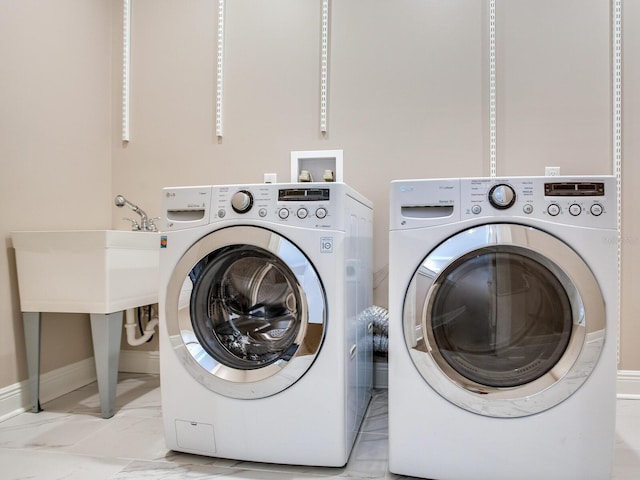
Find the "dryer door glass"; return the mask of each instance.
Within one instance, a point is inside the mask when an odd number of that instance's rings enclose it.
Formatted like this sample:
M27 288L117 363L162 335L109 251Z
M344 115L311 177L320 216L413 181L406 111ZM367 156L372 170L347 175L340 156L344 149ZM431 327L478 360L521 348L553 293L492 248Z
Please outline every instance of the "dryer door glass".
M277 233L261 227L233 226L214 231L194 243L181 258L174 269L166 293L166 326L170 342L188 372L199 382L214 392L234 398L251 399L273 395L291 386L307 372L321 349L326 327L326 296L318 274L312 263L296 245Z
M542 376L554 367L568 346L573 324L570 300L562 284L547 267L521 254L486 251L473 253L456 261L439 276L434 286L436 290L429 309L432 334L439 351L449 365L466 378L484 385L499 387L510 387L522 385Z
M462 231L447 239L427 254L416 270L407 288L403 309L403 326L406 346L416 368L429 385L449 401L474 413L497 417L517 417L538 413L562 402L582 385L596 365L604 344L605 330L605 311L602 293L592 272L579 255L567 245L555 237L535 228L512 224L487 224Z

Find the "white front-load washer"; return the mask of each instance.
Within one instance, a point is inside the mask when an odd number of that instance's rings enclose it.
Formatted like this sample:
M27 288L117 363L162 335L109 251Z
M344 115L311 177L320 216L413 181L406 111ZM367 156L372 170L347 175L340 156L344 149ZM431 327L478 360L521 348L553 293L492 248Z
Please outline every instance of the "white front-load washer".
M248 461L342 467L347 461L372 392L372 328L363 312L372 304L372 204L344 183L307 183L179 187L163 189L164 214L161 242L160 275L160 340L161 396L166 444L171 450Z
M610 479L614 444L618 298L617 227L617 187L615 177L532 177L413 180L392 182L390 199L389 324L389 463L391 472L440 480Z

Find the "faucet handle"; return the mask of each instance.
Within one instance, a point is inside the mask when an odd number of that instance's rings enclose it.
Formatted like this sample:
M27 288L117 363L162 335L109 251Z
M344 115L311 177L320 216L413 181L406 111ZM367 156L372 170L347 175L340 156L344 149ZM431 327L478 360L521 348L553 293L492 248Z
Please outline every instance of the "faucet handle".
M159 217L154 217L149 219L148 222L148 230L152 232L158 232L159 230L155 222L156 220L160 220L161 217L157 216Z
M126 220L131 222L131 230L134 231L140 231L141 229L141 227L139 223L134 219L126 217L123 217L123 220Z

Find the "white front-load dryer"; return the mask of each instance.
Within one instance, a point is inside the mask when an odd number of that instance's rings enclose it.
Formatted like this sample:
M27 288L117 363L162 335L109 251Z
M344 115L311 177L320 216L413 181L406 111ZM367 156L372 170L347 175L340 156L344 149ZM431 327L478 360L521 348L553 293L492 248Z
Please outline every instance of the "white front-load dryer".
M372 330L363 313L372 303L372 204L343 183L176 187L163 189L164 213L160 265L160 341L161 395L166 445L172 450L239 460L308 465L341 466L346 463L372 393Z
M389 462L391 472L439 480L581 480L610 478L614 445L618 294L617 255L617 187L615 177L531 177L412 180L392 182L390 203Z

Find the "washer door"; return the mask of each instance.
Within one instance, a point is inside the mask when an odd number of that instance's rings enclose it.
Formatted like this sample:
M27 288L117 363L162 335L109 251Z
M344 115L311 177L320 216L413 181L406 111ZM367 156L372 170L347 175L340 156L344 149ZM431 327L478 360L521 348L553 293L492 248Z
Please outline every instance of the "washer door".
M428 384L447 400L471 412L493 417L520 417L544 411L565 400L582 385L597 363L605 339L605 313L603 297L593 273L578 254L557 238L534 228L511 224L493 224L473 228L456 234L431 251L418 267L409 285L404 301L403 322L405 340L414 364Z
M260 227L236 226L214 231L191 246L177 264L167 288L166 313L167 329L172 346L190 374L210 390L232 398L251 399L273 395L291 386L308 370L321 348L326 326L326 298L318 274L309 260L296 245L274 232Z

